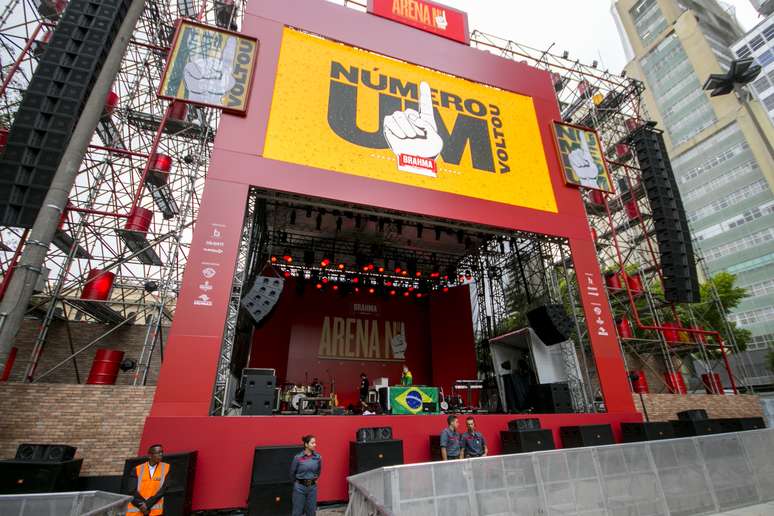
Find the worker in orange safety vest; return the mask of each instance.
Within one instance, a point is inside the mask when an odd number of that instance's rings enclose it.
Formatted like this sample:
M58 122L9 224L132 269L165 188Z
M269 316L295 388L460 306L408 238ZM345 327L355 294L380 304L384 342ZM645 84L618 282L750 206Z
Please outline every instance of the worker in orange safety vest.
M162 445L154 444L148 448L148 460L131 469L129 484L130 493L133 497L128 507L126 516L159 516L164 514L163 503L163 498L167 488L170 465L161 461L163 454Z

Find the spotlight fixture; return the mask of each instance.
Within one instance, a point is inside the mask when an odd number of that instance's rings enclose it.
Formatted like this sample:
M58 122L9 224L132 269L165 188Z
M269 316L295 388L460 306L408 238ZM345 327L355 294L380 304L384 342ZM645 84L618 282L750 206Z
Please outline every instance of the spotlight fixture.
M321 290L323 288L323 284L319 282L317 283L316 283L315 287L319 290Z
M411 294L407 291L404 291L403 294L404 297L407 297Z
M442 289L443 292L445 293L449 291L449 287L448 286L444 286Z
M339 263L337 266L338 269L343 271L345 268L346 267L344 263L342 262L343 263Z
M368 289L368 293L370 294L374 294L375 292L375 288L371 287Z
M290 248L285 248L283 252L283 260L287 263L292 263L293 259Z
M338 291L339 290L339 286L335 284L331 286L334 291Z
M331 260L327 258L323 258L320 263L320 266L323 268L330 266Z
M569 52L565 50L562 55L563 60L564 59L568 59L569 57Z
M286 278L290 278L292 274L291 274L290 270L286 270L283 272L283 276Z
M389 293L391 296L395 296L396 294L396 290L393 289L389 291Z
M271 256L270 260L272 264L276 264L278 261L278 260L277 256Z
M598 61L597 60L593 60L592 64L592 68L596 69L598 65Z

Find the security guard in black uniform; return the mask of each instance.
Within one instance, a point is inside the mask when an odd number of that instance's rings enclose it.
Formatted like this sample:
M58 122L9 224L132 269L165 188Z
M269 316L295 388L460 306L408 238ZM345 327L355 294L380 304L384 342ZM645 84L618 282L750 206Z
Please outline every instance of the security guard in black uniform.
M448 426L440 433L440 447L442 460L452 460L462 458L464 458L464 453L461 447L461 435L457 432L458 424L458 418L454 415L448 415L447 420Z
M468 458L481 457L488 455L488 449L483 435L475 430L475 422L473 417L469 416L466 420L467 430L462 436L462 447L464 452L464 456Z
M301 438L305 449L293 458L290 469L290 476L294 482L292 498L292 516L315 516L317 505L317 481L321 473L322 458L316 451L316 438L312 435L306 435Z

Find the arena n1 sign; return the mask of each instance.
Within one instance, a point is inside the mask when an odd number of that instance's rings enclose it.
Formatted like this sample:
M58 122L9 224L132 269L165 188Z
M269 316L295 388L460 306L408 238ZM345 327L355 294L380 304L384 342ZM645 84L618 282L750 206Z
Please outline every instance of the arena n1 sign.
M368 12L407 25L469 45L469 35L467 13L437 3L420 0L368 0Z
M555 213L557 208L534 104L532 98L437 72L287 28L284 32L264 148L264 157L337 172Z

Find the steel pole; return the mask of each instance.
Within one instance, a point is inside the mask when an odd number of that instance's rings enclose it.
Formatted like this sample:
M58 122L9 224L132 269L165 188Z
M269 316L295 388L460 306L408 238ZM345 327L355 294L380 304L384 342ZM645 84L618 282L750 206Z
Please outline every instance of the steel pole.
M5 364L24 317L45 258L72 189L84 156L103 112L105 100L120 68L123 57L132 34L145 6L145 0L133 0L100 72L53 179L40 211L30 232L27 243L0 305L0 371Z

